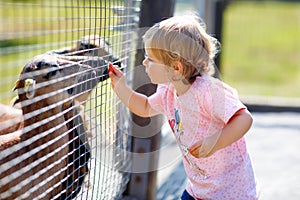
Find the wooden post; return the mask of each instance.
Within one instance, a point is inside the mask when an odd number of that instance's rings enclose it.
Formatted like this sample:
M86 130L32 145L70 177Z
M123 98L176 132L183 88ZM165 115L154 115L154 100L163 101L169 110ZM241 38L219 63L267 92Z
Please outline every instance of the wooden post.
M156 170L158 166L158 153L154 153L160 148L161 136L160 130L162 123L162 116L147 118L143 118L133 114L132 115L133 124L132 127L133 140L132 153L139 156L133 156L131 177L126 191L125 192L126 199L152 200L156 199L157 172ZM156 85L152 84L143 67L141 67L144 57L144 53L141 37L144 33L147 27L151 27L155 23L160 21L164 18L173 16L175 0L143 0L141 6L139 26L138 37L137 52L135 60L135 65L133 83L133 88L137 91L146 95L149 96L156 91ZM145 169L142 173L140 169Z

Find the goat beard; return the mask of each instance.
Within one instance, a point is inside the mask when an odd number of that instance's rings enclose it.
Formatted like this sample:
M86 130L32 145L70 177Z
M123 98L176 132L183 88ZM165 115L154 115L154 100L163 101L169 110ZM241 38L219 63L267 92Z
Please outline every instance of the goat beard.
M62 184L62 188L66 190L60 196L60 198L65 199L74 198L80 192L81 188L84 183L84 178L89 172L88 162L91 156L90 147L87 141L86 136L86 129L83 124L84 124L78 110L74 106L74 102L68 107L70 108L74 107L71 111L66 113L65 116L66 122L69 119L74 119L66 124L68 128L69 132L69 144L68 165L67 172L64 178L64 182Z

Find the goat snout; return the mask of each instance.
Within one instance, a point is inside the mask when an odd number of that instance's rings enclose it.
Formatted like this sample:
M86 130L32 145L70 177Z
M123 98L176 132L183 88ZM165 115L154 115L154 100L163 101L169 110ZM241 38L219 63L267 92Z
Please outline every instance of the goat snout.
M83 97L82 99L83 101L86 100L92 89L97 85L96 72L93 68L87 65L81 65L78 72L77 83L75 87L73 89L73 94L78 96L79 99L81 95Z

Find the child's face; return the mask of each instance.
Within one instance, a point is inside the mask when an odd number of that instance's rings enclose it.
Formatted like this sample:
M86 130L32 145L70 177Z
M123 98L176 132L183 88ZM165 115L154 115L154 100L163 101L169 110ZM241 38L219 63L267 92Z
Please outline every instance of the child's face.
M151 53L151 51L147 51L146 49L145 59L143 61L143 65L145 66L146 70L146 72L150 78L152 83L157 84L165 83L169 82L170 71L170 67L169 67L165 65L160 61L154 57Z

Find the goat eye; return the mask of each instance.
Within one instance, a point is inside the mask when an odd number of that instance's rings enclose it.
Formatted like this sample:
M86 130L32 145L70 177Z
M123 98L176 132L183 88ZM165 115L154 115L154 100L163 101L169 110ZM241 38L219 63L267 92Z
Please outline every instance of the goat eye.
M55 76L58 70L54 70L50 72L49 72L44 76L43 77L43 78L48 79L49 79L54 76Z

